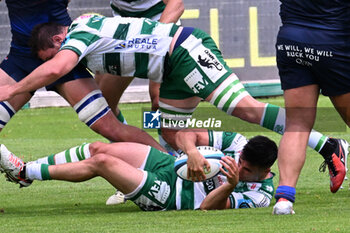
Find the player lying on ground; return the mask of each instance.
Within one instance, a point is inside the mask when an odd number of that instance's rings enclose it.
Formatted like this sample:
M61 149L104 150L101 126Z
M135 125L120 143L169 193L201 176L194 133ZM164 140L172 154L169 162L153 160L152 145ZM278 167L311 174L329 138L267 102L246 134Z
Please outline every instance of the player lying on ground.
M159 103L162 114L162 122L172 122L169 127L162 126L162 135L169 144L176 148L175 135L179 129L173 126L177 121L189 119L201 100L206 100L227 113L249 122L258 124L283 135L285 128L285 110L277 106L260 102L254 99L244 88L237 77L227 66L221 54L211 37L201 30L187 27L180 27L174 24L163 24L147 19L115 17L110 18L99 15L90 14L81 16L72 23L69 29L63 26L52 24L43 24L37 27L33 33L34 49L42 60L49 60L21 81L15 84L0 88L0 100L7 99L14 95L40 87L54 81L69 71L80 62L84 64L93 72L116 74L125 77L134 77L147 78L155 82L161 82ZM332 193L340 188L345 176L345 168L344 161L340 161L339 154L343 153L348 144L343 140L330 139L316 131L312 131L309 140L309 145L321 154L327 163L329 170ZM202 177L205 172L201 169L197 171Z
M227 151L227 156L223 157L222 164L225 169L221 169L222 173L204 182L195 182L183 180L177 176L174 170L175 157L145 145L134 143L116 143L108 144L100 142L82 145L57 154L24 164L21 160L11 153L3 144L0 148L0 160L1 170L6 173L10 181L17 183L24 182L28 185L34 180L62 180L74 182L82 182L100 175L116 188L124 193L126 198L132 201L144 210L169 210L192 209L217 209L265 207L269 206L274 191L273 184L273 174L270 169L277 157L277 146L273 141L263 136L256 136L248 141L241 135L236 133L216 132L209 131L212 137L219 142L214 144L209 138L208 132L205 132L206 136L201 136L202 142L206 141L208 145L220 145L223 152ZM66 160L68 154L72 164Z

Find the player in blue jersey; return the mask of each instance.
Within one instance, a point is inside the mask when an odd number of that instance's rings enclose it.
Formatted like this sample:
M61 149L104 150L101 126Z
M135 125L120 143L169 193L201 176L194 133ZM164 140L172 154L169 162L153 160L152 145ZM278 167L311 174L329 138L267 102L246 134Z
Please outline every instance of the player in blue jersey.
M20 81L44 62L32 54L28 43L32 28L38 24L48 22L55 22L61 25L71 25L71 20L67 11L68 0L34 0L30 1L6 0L11 25L12 39L10 51L8 55L0 65L0 86L12 84ZM133 141L151 145L163 151L163 149L152 137L145 132L135 127L125 125L119 122L112 113L106 101L94 80L84 66L78 65L68 74L53 83L47 83L46 88L57 92L68 101L70 105L74 107L80 120L86 123L90 128L112 141ZM0 131L16 112L32 97L33 93L26 92L13 97L6 101L0 102Z
M316 0L312 1L298 0L281 0L280 15L282 22L277 38L276 46L277 56L277 64L284 93L286 112L286 132L281 139L278 157L280 176L279 184L275 195L277 202L274 208L274 214L289 214L294 213L293 206L295 199L295 189L297 181L305 160L307 141L315 120L318 99L320 91L323 95L328 96L346 124L350 126L350 45L349 41L350 35L350 2L346 0ZM342 184L346 171L346 156L343 150L347 150L348 144L342 140L329 139L328 143L338 150L338 154L332 153L324 160L333 161L329 167L330 179L330 188L332 192L336 192Z
M179 132L177 136L180 147L193 147L201 145L209 145L221 150L226 156L222 158L221 163L225 169L221 168L221 173L203 182L195 182L184 180L177 176L174 170L175 157L157 150L151 147L135 143L117 143L109 144L98 142L83 145L24 164L22 160L13 155L4 145L0 145L0 171L5 172L9 180L16 183L27 180L27 184L34 180L48 180L52 179L79 182L85 181L100 175L116 188L125 193L126 199L131 200L143 210L172 210L195 209L228 209L268 207L273 197L273 179L274 175L270 169L277 157L277 146L273 141L263 136L256 136L248 141L244 136L237 133L227 132L203 131Z

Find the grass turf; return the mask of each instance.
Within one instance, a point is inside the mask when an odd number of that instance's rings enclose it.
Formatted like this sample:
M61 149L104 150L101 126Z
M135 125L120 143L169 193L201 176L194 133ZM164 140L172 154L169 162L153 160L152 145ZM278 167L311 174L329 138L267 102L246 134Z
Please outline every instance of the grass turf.
M105 201L116 190L100 177L83 183L71 183L59 181L36 182L30 187L18 190L18 186L0 179L0 232L350 232L349 220L350 214L350 195L348 180L343 183L344 188L335 194L329 192L329 179L327 173L319 173L318 168L322 161L322 157L312 150L308 148L306 162L297 186L296 202L294 206L297 215L289 216L271 216L273 202L269 208L214 211L178 211L156 212L142 212L131 202L116 206L106 206ZM19 111L0 134L0 143L4 144L13 152L28 161L78 145L84 142L92 142L98 140L107 141L80 122L71 108L46 108L44 109L28 109ZM121 108L126 118L130 124L141 127L141 108L147 108L150 104L122 104ZM330 102L325 98L320 98L320 111L317 122L321 126L330 124L323 118L332 111ZM327 132L329 136L345 138L350 141L350 137L346 129L338 132ZM248 138L259 134L260 127L241 132ZM273 132L261 131L260 134L268 136L278 143L281 137ZM283 105L283 98L262 99L262 101L279 105ZM199 116L202 109L208 112L209 105L202 103L199 109ZM243 123L239 120L233 123L234 127ZM272 169L278 175L277 164ZM156 131L150 130L151 135L156 137ZM278 182L278 176L274 180L276 186ZM337 117L336 122L342 122ZM212 108L211 113L217 110Z

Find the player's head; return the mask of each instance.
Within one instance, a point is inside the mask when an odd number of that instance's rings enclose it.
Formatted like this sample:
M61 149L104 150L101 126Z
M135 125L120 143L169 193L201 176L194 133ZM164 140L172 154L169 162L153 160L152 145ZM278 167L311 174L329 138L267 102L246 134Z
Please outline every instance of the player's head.
M239 170L240 180L245 181L258 181L263 180L270 171L271 166L273 165L277 158L277 154L278 150L276 143L268 138L264 136L258 136L251 138L248 142L244 147L240 157L239 164Z
M31 33L30 45L32 50L33 54L37 55L39 58L45 61L51 59L58 51L66 35L66 31L67 27L61 25L53 22L49 22L47 23L39 24L34 27Z

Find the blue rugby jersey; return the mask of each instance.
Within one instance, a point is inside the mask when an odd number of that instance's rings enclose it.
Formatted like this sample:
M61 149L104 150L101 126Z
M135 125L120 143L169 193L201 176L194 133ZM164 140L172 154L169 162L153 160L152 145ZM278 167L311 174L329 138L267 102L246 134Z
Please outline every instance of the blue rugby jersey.
M283 25L288 24L318 29L324 29L333 31L340 34L349 34L350 24L350 0L280 0L281 4L280 9L280 14Z
M23 52L30 53L30 49L28 43L30 36L32 30L34 26L41 23L50 22L55 22L67 26L71 24L71 20L67 11L68 0L6 0L6 4L8 8L10 22L11 26L12 40L11 45L12 49L17 49Z

